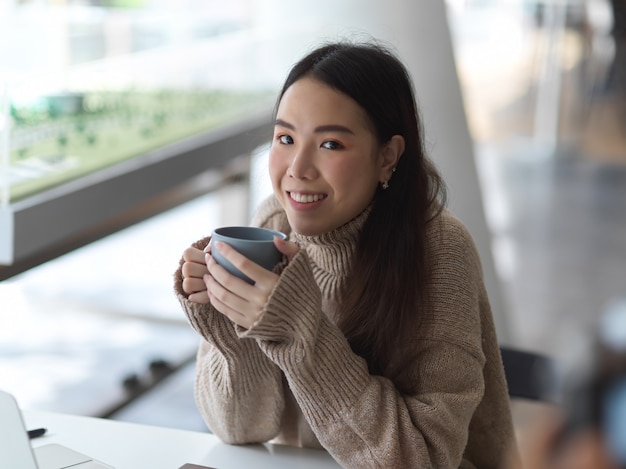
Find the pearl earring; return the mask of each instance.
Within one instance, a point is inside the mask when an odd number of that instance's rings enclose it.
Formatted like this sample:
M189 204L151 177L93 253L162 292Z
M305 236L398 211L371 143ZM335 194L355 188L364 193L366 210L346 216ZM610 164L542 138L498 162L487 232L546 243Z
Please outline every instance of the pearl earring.
M387 190L389 186L388 180L382 183L382 189ZM396 168L395 166L392 170L392 173L394 173L396 172Z

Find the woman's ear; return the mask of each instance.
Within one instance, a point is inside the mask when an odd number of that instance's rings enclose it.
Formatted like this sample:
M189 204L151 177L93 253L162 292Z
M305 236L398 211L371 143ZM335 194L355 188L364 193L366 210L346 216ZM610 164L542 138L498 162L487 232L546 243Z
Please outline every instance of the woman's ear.
M405 141L403 136L399 135L394 135L385 143L382 152L382 163L380 177L382 183L389 181L400 159L404 152L405 146Z

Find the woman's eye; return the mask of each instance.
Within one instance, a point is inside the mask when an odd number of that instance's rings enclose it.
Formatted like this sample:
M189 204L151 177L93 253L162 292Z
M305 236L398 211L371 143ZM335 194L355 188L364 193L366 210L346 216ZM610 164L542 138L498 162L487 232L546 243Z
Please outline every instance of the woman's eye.
M326 141L322 143L322 147L326 149L332 150L336 150L344 148L343 147L343 145L338 142L334 141Z
M293 144L293 139L288 135L280 135L279 137L278 135L278 140L281 144L285 144L288 145Z

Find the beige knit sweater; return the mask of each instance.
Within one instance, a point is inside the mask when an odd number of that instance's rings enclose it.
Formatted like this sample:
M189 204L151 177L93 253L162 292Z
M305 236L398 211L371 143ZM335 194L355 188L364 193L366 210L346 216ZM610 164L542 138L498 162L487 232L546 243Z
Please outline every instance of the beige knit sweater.
M190 303L182 290L180 267L175 274L175 290L189 321L202 338L198 353L195 394L198 407L211 430L225 442L237 444L271 441L293 445L324 448L343 466L349 468L500 468L515 445L506 384L487 295L483 283L479 258L471 237L459 220L446 210L429 226L428 247L433 276L431 295L434 305L406 345L420 354L405 370L418 391L411 395L401 394L389 379L369 374L365 360L354 354L344 336L331 319L352 253L368 211L336 230L318 237L305 237L291 232L284 211L272 196L258 210L251 224L285 231L302 249L283 270L258 322L247 331L240 328L210 306ZM207 237L195 244L201 248L209 242Z

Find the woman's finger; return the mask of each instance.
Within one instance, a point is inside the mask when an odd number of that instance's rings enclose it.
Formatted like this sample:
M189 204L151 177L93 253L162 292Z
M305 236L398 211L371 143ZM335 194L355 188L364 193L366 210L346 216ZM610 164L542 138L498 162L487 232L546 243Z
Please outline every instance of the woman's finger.
M206 275L204 279L211 304L219 311L227 316L234 322L248 329L259 318L261 309L256 307L245 298L240 297L218 282L218 280L211 275ZM249 289L251 286L222 269L230 280L243 283Z
M234 310L227 305L219 301L216 297L210 296L210 301L213 307L222 314L223 314L236 324L247 329L251 327L254 322L249 320L243 315L239 312Z
M263 307L267 301L268 293L267 288L263 287L264 283L263 279L252 286L243 280L231 274L225 269L217 264L214 259L209 256L208 263L210 274L204 277L206 287L210 290L210 294L216 297L230 308L244 315L258 318ZM264 270L262 269L270 275L276 275Z
M279 237L275 236L274 239L274 244L277 249L291 261L296 254L297 254L299 250L299 246L295 243L285 240L284 240Z
M256 313L261 310L266 303L269 295L278 281L279 276L271 271L267 270L248 260L240 254L233 250L236 255L246 260L249 266L242 265L242 272L255 282L251 285L232 274L218 264L213 257L207 254L206 260L210 275L214 277L219 284L239 297L245 300L247 306L245 312L252 312Z
M188 247L183 253L183 260L187 262L194 262L204 264L204 253L203 251L193 247Z
M186 278L192 277L201 279L208 271L205 263L203 258L203 263L191 262L184 262L181 269L183 277Z
M227 244L219 241L214 248L218 249L222 256L228 260L232 265L249 278L256 282L267 274L271 272L252 261ZM208 266L209 254L206 254L206 261Z
M202 278L184 278L182 282L182 290L188 295L206 290L206 286Z
M188 300L194 303L203 304L208 304L210 301L208 293L206 289L206 287L203 291L194 293L188 296Z

